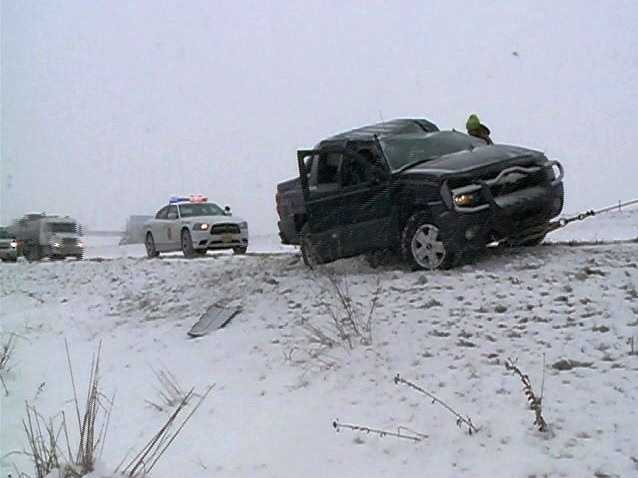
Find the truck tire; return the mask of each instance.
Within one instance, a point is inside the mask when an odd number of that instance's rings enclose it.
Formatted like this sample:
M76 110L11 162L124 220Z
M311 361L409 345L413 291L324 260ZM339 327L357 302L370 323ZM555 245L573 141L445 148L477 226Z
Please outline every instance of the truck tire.
M247 247L234 247L233 250L234 255L245 255L247 251Z
M181 233L181 239L182 251L185 258L192 258L195 254L192 241L191 235L189 229L183 229Z
M307 224L302 227L299 236L301 253L302 257L304 263L308 268L313 269L318 265L322 263L320 258L316 251L315 247L312 242L309 228Z
M39 261L41 258L39 247L40 246L34 245L26 245L25 247L24 254L28 261L30 262Z
M153 236L151 232L148 232L145 239L145 245L148 258L155 258L159 256L159 252L156 249Z
M449 246L441 234L440 230L433 222L430 214L426 212L420 212L411 216L406 223L402 231L401 240L401 251L403 259L412 270L426 270L447 269L453 266L455 262L456 254L450 250Z

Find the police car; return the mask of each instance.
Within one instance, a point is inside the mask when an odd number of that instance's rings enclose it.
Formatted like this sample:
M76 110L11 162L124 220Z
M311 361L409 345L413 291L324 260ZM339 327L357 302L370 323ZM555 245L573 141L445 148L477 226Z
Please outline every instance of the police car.
M240 218L232 216L228 207L224 209L212 202L208 202L208 198L202 195L192 195L190 196L174 196L169 199L169 203L160 209L153 219L148 220L144 225L144 240L148 257L156 257L162 252L169 252L182 251L185 257L192 257L205 254L209 250L217 250L232 249L235 254L245 254L248 246L248 227L246 222Z

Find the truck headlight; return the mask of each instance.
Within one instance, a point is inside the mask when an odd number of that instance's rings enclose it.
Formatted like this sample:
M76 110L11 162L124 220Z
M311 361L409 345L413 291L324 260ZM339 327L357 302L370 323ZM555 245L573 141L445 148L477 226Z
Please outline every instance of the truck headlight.
M13 248L17 248L17 243L15 240L10 242L10 247Z
M84 247L84 243L82 241L78 241L77 244L78 247L82 248Z
M460 194L454 196L454 202L456 206L462 207L466 207L471 206L477 202L478 198L476 194Z
M56 248L60 247L60 243L55 242L55 243L52 244L52 246Z
M209 226L208 224L204 223L197 223L194 225L194 229L197 230L208 230Z

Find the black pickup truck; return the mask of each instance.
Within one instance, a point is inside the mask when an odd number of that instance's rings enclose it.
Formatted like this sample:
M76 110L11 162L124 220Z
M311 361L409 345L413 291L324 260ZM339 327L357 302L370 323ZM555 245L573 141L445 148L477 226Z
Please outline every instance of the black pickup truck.
M398 119L356 129L325 139L312 149L297 151L299 177L278 184L276 197L280 236L283 244L300 244L305 264L323 263L360 254L389 249L399 254L414 269L435 269L452 267L467 252L480 250L490 243L499 242L517 245L535 245L543 240L548 222L561 213L563 205L563 167L556 161L550 161L542 152L509 145L487 145L484 140L455 131L440 131L436 125L424 119Z

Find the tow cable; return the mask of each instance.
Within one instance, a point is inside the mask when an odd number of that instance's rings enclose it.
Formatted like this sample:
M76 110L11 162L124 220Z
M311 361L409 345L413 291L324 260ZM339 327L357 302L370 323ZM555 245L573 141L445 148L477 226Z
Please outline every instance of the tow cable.
M563 217L556 221L549 223L546 229L546 233L552 232L576 221L581 221L587 218L602 214L608 212L616 210L620 211L622 208L638 204L638 199L634 199L628 201L622 202L612 205L595 210L593 209L582 212L570 217Z
M492 244L501 245L525 245L525 243L536 238L542 239L546 234L562 228L575 221L581 221L591 217L615 210L621 210L622 208L638 204L638 199L634 199L628 201L622 202L602 208L596 210L592 209L577 214L573 216L563 217L555 221L550 222L545 225L533 227L518 233L515 238L511 237L506 238Z

